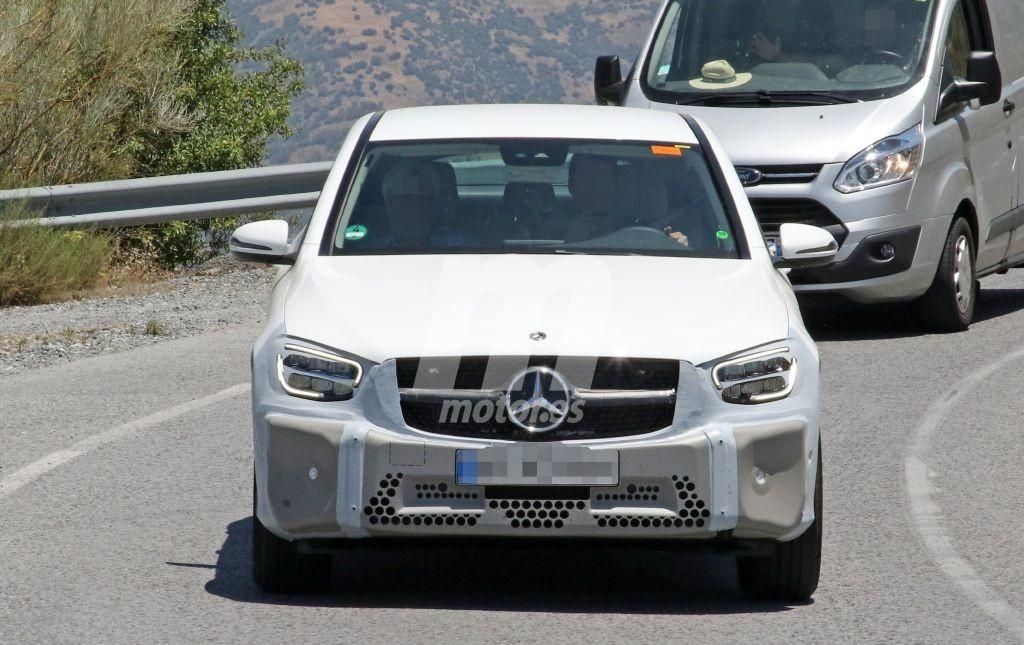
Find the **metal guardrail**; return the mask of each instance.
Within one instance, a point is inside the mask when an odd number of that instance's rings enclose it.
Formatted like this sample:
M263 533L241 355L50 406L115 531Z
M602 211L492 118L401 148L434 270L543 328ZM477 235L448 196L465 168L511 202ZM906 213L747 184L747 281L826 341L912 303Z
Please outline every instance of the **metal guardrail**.
M20 203L41 214L41 219L32 221L48 226L110 228L307 208L314 206L332 165L330 162L285 165L228 171L0 191L0 205Z

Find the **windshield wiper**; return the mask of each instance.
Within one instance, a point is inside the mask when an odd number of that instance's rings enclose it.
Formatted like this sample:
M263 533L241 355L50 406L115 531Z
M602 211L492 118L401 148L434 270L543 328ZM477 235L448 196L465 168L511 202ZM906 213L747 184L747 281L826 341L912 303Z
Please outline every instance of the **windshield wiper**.
M763 90L755 92L733 92L709 94L705 94L689 99L682 99L676 102L680 105L703 105L707 106L724 105L746 105L750 104L767 106L774 105L829 105L859 102L855 99L833 93L814 91L769 91Z
M556 249L552 252L557 255L566 255L579 256L586 255L609 256L638 257L642 257L644 254L637 252L622 251L595 249L575 250L560 248L562 249Z
M830 104L845 104L862 102L860 100L851 98L840 94L823 91L779 91L777 92L770 92L769 95L773 98L808 99L819 99Z

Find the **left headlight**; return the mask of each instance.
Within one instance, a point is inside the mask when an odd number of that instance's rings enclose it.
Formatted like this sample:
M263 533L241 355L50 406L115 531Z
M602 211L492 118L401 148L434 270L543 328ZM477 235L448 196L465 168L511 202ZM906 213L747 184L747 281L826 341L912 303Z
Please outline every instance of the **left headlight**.
M343 401L351 398L362 377L362 367L358 362L321 350L287 343L277 357L277 373L280 384L287 393L293 396L319 401Z
M796 358L791 355L788 347L750 355L720 363L713 368L712 377L714 384L721 392L722 399L727 403L746 405L766 403L786 398L791 392L794 386L796 377Z
M917 125L904 133L888 138L873 145L852 158L843 168L834 185L837 190L847 194L890 185L913 178L921 162L924 142L921 126Z

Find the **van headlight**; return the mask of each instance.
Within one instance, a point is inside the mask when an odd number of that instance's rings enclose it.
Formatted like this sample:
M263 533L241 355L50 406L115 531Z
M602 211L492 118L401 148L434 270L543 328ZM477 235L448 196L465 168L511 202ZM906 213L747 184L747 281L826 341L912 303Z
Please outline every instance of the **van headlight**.
M873 145L851 159L843 168L834 185L837 190L847 194L890 185L913 178L921 162L924 142L920 124L901 134L888 138Z
M720 390L723 401L734 404L749 405L771 402L786 398L791 392L795 383L796 373L796 358L791 356L788 347L750 355L724 362L715 366L712 372L712 378L715 386Z
M319 401L343 401L351 398L362 377L362 367L358 362L321 350L287 343L277 357L277 373L280 384L287 393L293 396Z

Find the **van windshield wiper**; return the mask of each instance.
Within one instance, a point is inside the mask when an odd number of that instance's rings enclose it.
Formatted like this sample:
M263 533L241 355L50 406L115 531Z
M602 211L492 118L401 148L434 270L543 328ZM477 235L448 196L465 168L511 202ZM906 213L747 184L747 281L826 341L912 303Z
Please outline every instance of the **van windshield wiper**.
M705 94L693 98L676 101L680 105L704 105L708 106L725 105L829 105L859 102L857 100L838 94L828 92L810 91L769 91L764 90L756 92L733 92Z

